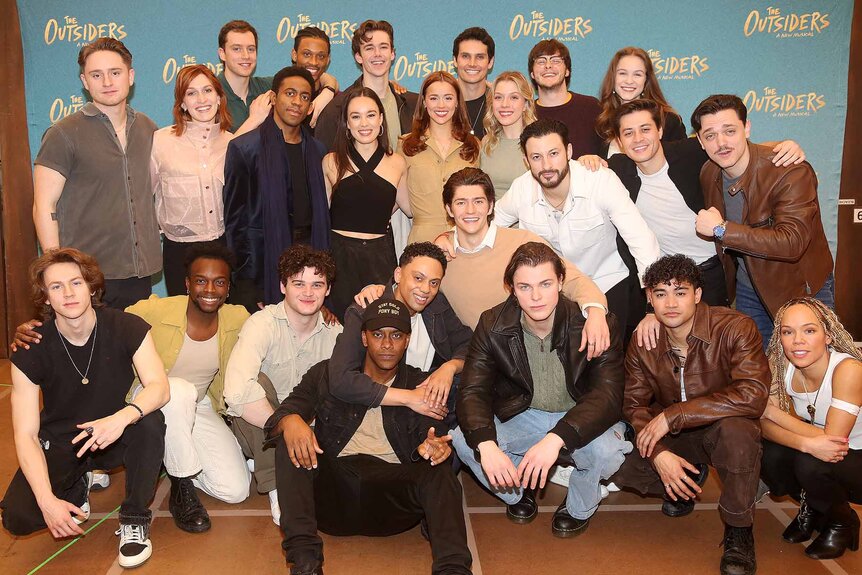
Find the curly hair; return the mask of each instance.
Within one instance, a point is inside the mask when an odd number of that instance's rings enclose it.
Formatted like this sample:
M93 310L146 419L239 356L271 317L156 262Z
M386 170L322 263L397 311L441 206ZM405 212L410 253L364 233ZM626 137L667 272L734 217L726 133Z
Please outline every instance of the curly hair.
M668 284L675 280L679 284L686 282L692 285L694 289L700 288L704 285L701 271L692 259L682 254L675 254L661 257L646 268L643 279L645 289L652 289L659 285Z
M830 347L835 351L847 354L862 362L862 352L856 346L853 338L846 330L834 311L818 300L812 297L800 297L791 299L780 308L775 316L773 332L768 344L766 352L772 376L770 395L778 396L779 408L786 412L791 413L791 401L788 396L784 382L788 360L781 342L781 325L785 314L788 309L796 305L802 305L808 308L815 316L826 334L832 340Z
M482 141L482 150L487 157L498 145L503 133L503 128L493 111L493 94L501 82L506 81L514 83L525 101L525 105L521 119L522 125L524 127L536 121L534 93L528 80L519 71L502 71L492 83L492 100L488 106L484 116L483 122L485 129L485 136Z
M404 155L411 157L416 155L425 150L427 146L425 134L431 122L430 115L424 103L426 93L431 85L437 82L444 82L453 88L457 101L456 109L451 121L452 138L463 143L458 155L467 162L476 162L479 155L479 142L470 132L470 124L467 118L466 107L458 82L452 75L444 71L438 71L430 73L424 80L420 90L419 100L414 112L411 132L403 136L402 147Z
M335 263L332 257L328 252L315 250L305 244L296 244L287 249L280 255L278 263L278 271L280 282L286 285L290 277L300 273L307 267L314 269L316 273L324 277L330 286L334 280L336 272Z
M236 258L232 251L223 244L217 241L208 241L210 242L196 243L191 247L185 250L184 255L184 268L187 276L189 275L192 264L199 259L209 259L222 261L226 264L231 272L236 268Z
M652 61L646 51L638 47L629 46L618 50L612 58L601 84L599 99L601 103L602 110L596 121L596 132L604 141L609 142L615 137L614 126L615 112L623 102L615 91L615 80L617 68L621 59L627 56L633 56L638 58L643 62L646 74L643 92L637 97L653 101L657 104L662 117L677 113L667 101L660 87Z
M446 257L442 249L433 243L427 242L415 242L407 245L400 256L398 263L399 267L404 267L417 257L428 257L436 260L441 264L444 275L448 264L447 263Z
M29 276L32 294L32 300L44 321L55 316L55 312L50 303L44 277L48 268L55 264L72 263L77 265L91 295L91 304L93 308L103 307L102 299L105 289L105 283L104 276L95 258L74 248L65 247L48 250L32 262L29 268Z

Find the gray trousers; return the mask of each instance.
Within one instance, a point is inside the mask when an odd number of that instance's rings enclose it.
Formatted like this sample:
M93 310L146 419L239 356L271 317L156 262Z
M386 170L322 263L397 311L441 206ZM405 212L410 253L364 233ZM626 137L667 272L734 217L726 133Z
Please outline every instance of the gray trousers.
M264 449L265 434L263 429L249 423L240 417L232 417L231 429L239 444L245 457L254 460L254 477L257 484L258 493L264 494L276 489L275 466L275 449ZM271 381L267 375L261 372L258 376L258 382L265 392L267 400L274 409L278 409L279 403L277 394Z

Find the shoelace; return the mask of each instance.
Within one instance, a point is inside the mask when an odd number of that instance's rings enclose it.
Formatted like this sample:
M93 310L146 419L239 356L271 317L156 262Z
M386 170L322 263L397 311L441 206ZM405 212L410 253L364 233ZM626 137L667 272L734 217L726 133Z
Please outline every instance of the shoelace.
M193 484L190 482L181 482L179 486L179 492L181 504L187 513L196 512L203 507L202 504L196 495Z
M120 535L122 544L133 543L144 544L147 538L144 525L134 524L121 524L118 530L116 530L115 535Z
M723 545L726 550L729 549L741 554L743 548L747 546L753 546L753 535L748 531L737 529L731 529L723 539L721 545Z

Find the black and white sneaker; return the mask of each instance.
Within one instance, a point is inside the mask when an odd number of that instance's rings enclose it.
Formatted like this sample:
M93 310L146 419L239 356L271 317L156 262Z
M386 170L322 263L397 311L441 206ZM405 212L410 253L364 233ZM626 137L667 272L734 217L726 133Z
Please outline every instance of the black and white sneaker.
M119 529L114 533L120 536L118 561L120 566L124 568L134 568L144 563L152 555L152 546L149 536L149 524L121 524Z
M92 472L87 472L82 476L81 480L84 484L84 495L83 502L77 506L84 512L84 516L73 515L73 521L79 525L85 522L89 519L91 509L89 501L89 493L92 486Z

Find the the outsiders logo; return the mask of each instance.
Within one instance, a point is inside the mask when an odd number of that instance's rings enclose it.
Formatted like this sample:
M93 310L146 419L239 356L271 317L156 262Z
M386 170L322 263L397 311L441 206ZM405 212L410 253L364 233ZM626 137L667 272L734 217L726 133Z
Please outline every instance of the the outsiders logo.
M186 54L182 56L180 61L173 57L168 58L163 68L163 80L165 84L169 84L173 82L179 69L183 67L199 64L195 56ZM223 63L219 61L218 63L206 62L201 63L206 66L213 74L218 75L223 71Z
M83 95L71 95L66 102L62 98L58 98L53 101L49 113L50 120L52 124L57 122L77 111L85 105L85 101Z
M405 78L409 78L424 79L428 74L438 71L446 71L454 75L456 71L454 61L450 58L446 60L442 59L430 60L427 54L418 52L412 55L414 59L412 62L408 56L400 56L396 58L393 69L393 76L396 81L400 82Z
M661 80L683 80L699 78L710 69L708 62L708 58L697 54L693 54L684 56L665 56L659 50L651 49L648 53L654 67L657 77Z
M779 93L777 89L765 86L760 94L754 90L748 91L742 99L750 113L755 112L770 114L774 117L791 117L810 116L816 113L826 105L825 95L814 92L808 92L796 94L786 93Z
M113 22L105 23L79 23L76 17L65 16L61 19L48 19L44 31L44 40L47 46L59 40L79 45L90 43L101 37L108 37L121 40L128 36L124 29L124 25Z
M312 22L311 16L304 14L297 14L296 21L292 21L289 17L283 17L279 23L276 32L276 39L279 44L282 44L289 40L293 40L301 29L312 26L318 27L329 36L331 44L350 44L354 32L358 26L358 23L345 20L327 22L327 21Z
M521 37L549 39L554 38L562 42L579 41L592 32L591 19L580 16L563 18L556 17L548 18L541 11L531 11L529 15L516 14L512 20L509 30L509 37L513 41Z
M766 34L773 35L777 38L789 38L812 37L829 27L829 14L816 11L805 13L792 13L782 14L781 9L770 5L764 12L752 10L746 18L743 31L747 38L755 34Z

